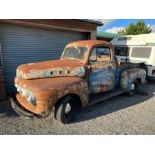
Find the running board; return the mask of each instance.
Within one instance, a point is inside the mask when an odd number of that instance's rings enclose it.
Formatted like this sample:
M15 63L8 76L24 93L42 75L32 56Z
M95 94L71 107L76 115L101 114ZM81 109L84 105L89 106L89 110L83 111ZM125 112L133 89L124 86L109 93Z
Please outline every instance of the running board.
M101 93L97 94L90 95L89 97L90 101L89 99L89 105L91 105L99 102L104 101L113 97L121 94L126 92L126 90L118 89L108 92Z

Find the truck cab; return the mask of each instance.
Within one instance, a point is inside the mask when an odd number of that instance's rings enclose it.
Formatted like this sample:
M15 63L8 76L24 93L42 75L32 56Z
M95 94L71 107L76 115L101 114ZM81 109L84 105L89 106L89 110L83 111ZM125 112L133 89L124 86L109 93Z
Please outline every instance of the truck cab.
M67 45L62 53L60 60L53 60L49 61L25 64L21 65L17 68L15 80L15 87L17 88L17 92L15 96L11 99L11 103L13 108L18 114L23 115L27 117L32 117L36 116L41 117L46 117L54 108L54 115L56 119L63 123L67 123L72 120L77 113L81 107L85 107L89 105L97 103L109 98L117 95L126 92L131 95L135 95L137 86L145 83L146 76L146 72L142 65L138 63L136 64L127 63L120 66L115 59L112 45L108 42L95 40L88 40L86 41L79 41L71 43Z

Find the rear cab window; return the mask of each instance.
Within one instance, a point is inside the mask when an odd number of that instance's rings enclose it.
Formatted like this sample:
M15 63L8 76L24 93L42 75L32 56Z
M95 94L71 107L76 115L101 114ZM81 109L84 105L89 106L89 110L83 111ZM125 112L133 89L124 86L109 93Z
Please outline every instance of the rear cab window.
M91 62L100 62L111 61L111 48L107 46L100 46L98 47L94 47L92 50L89 60Z

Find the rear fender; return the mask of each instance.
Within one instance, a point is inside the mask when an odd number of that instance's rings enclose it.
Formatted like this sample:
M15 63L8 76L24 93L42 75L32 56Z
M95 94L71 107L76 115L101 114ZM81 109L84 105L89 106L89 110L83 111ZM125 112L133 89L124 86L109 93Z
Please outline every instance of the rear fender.
M144 84L146 81L146 71L144 69L140 68L135 68L133 69L129 69L122 72L120 82L120 87L123 89L128 89L126 90L130 89L130 85L138 80L140 82L142 83L140 84Z

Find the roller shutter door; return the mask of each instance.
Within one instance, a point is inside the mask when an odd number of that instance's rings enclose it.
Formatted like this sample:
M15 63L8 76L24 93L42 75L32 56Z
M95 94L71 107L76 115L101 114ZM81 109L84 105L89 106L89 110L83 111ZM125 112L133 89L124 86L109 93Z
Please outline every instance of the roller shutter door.
M33 28L26 27L22 26L18 26L6 24L0 24L0 38L3 61L4 69L4 74L7 88L7 92L10 94L15 90L13 82L15 75L17 66L21 64L34 62L50 60L55 59L59 59L60 56L65 45L72 41L74 41L86 39L86 34L82 33L65 31L61 30L49 30Z

